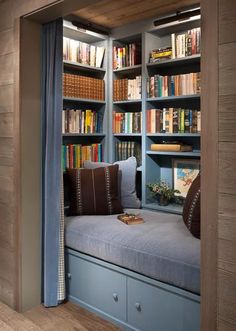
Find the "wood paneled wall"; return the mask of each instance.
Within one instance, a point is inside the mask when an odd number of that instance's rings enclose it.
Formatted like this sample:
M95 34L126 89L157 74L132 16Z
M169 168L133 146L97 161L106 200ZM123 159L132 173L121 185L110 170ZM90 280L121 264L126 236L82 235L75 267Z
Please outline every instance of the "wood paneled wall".
M207 192L212 195L211 214L205 210L205 217L209 216L208 224L203 226L203 237L206 244L205 249L210 248L204 263L204 281L203 306L207 311L203 325L204 331L235 331L236 319L236 168L236 78L236 32L236 0L201 0L203 10L208 10L208 15L203 14L206 31L210 32L212 26L217 34L213 42L217 42L215 54L210 51L205 53L206 57L211 57L209 63L217 61L216 71L211 71L209 66L204 88L213 87L212 95L209 88L208 99L217 97L211 105L206 103L205 113L204 117L207 118L208 107L215 112L212 127L217 128L217 134L211 137L208 133L209 143L213 144L215 160L213 156L209 161L216 174L215 182L211 179L210 187L216 189L212 191L207 190L207 183L203 184ZM19 165L21 152L19 147L20 125L19 100L15 93L19 88L19 40L15 39L14 23L16 18L45 6L55 3L61 3L65 5L70 1L34 0L0 0L0 7L0 267L0 300L15 308L20 309L20 288L21 254L19 250L20 216L20 190ZM74 1L74 10L84 1ZM56 15L63 14L59 9ZM208 166L207 174L211 176ZM206 262L210 263L209 270ZM213 303L212 307L206 307Z
M15 91L18 74L16 65L19 59L18 41L14 39L14 24L16 19L25 14L47 5L56 1L48 0L24 0L20 1L8 0L2 0L0 3L0 267L0 300L6 303L13 308L20 308L19 295L20 288L21 256L19 249L19 232L20 192L18 188L19 184L19 168L20 158L19 143L20 137L19 132L20 114L13 109L20 109L14 106Z
M236 64L235 60L236 56L236 1L232 0L219 0L219 99L219 179L218 198L219 202L218 221L218 263L217 267L218 281L218 331L234 331L236 328Z

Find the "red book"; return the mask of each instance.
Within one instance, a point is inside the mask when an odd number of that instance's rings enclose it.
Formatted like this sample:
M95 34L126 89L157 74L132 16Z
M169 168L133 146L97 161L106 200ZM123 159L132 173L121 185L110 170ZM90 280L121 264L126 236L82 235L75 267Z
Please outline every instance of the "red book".
M74 166L74 159L73 146L71 143L69 146L69 167L71 170Z

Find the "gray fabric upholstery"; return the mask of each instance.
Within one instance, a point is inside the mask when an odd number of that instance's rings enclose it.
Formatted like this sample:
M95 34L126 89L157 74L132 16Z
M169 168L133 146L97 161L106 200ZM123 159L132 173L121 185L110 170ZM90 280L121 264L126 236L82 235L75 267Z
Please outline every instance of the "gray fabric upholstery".
M76 250L96 257L142 274L163 282L197 293L200 293L200 240L193 237L184 224L181 216L177 215L153 212L141 209L143 210L129 210L129 212L139 213L144 219L146 223L134 225L127 225L118 220L116 215L106 216L88 216L70 217L66 219L66 229L65 238L66 246Z
M120 191L121 203L123 208L140 208L141 204L141 203L137 196L136 191L136 181L137 163L136 158L132 156L127 159L128 160L118 161L113 164L115 164L119 165L119 169L121 173L121 182L119 186L120 187ZM97 162L85 161L84 164L84 168L91 169L108 166L110 165L109 163L101 162Z

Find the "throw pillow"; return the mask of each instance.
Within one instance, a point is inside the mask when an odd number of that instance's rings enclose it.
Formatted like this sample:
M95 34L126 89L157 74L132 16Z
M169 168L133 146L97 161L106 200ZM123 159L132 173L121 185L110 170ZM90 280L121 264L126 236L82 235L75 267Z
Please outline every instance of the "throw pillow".
M66 175L69 186L70 194L70 203L69 214L70 216L81 215L103 215L118 214L123 212L118 196L118 165L94 169L71 169L67 170Z
M183 220L185 224L194 237L201 239L200 238L200 173L195 179L189 189L186 198L183 209Z
M137 162L135 157L130 157L126 160L118 161L113 164L119 166L120 176L120 181L119 185L121 202L123 208L131 208L133 209L140 208L141 203L137 196L136 191L136 178L137 166ZM105 167L111 164L103 162L98 162L84 161L84 168L89 169L94 169L100 167Z

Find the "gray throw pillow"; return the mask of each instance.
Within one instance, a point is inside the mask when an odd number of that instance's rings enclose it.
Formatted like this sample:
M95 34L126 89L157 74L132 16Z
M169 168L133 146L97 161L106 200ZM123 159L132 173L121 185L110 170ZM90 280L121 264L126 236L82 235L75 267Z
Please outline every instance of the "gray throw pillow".
M121 203L123 208L140 208L141 204L141 203L137 196L136 191L136 180L137 162L135 157L130 157L126 160L120 161L113 163L119 165L119 170L121 174L121 178L120 193ZM85 161L84 164L84 168L89 169L94 169L100 167L105 167L110 165L109 163L101 162L97 162Z

